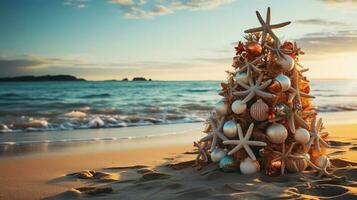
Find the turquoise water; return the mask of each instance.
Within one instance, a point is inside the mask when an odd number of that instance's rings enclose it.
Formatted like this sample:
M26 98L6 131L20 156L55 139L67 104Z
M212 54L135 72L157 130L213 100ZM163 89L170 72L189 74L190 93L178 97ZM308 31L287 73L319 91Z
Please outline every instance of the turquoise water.
M0 132L23 132L80 129L136 126L145 125L198 122L202 122L213 106L220 98L218 94L220 87L220 81L169 81L135 82L105 81L97 82L90 81L86 82L32 82L0 83ZM353 110L357 110L357 82L349 80L317 80L311 82L312 94L317 97L314 102L319 112L333 112Z

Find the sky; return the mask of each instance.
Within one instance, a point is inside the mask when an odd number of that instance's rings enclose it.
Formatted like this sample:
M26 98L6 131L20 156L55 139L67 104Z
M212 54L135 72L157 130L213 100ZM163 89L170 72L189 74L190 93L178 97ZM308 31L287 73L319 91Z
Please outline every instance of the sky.
M283 40L295 40L306 54L300 57L301 64L311 69L306 75L312 79L357 79L357 0L301 0L297 1L275 0L109 0L1 0L0 5L0 23L2 27L0 33L0 77L7 77L27 75L68 74L91 80L101 80L129 78L141 76L158 80L222 80L226 78L225 70L231 69L232 58L235 54L234 46L237 41L243 40L244 30L259 26L255 13L257 9L264 16L269 5L272 11L272 23L291 21L290 25L274 32Z

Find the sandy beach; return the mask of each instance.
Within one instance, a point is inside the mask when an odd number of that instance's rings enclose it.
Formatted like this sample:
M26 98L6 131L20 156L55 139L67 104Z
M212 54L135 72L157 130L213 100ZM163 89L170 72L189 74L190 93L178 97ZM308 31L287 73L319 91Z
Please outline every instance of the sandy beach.
M39 199L43 198L60 199L87 197L102 199L185 199L200 198L207 199L211 198L232 199L239 198L297 198L335 198L346 199L357 198L356 179L356 168L351 166L357 164L357 139L355 133L357 129L357 123L345 120L351 113L347 115L340 114L325 116L329 124L325 127L330 133L330 141L335 147L330 150L330 154L336 167L343 167L335 171L336 175L345 176L344 178L336 179L326 178L319 180L310 171L301 175L293 174L282 177L267 177L262 173L251 176L244 176L237 173L223 173L214 165L210 165L199 171L192 167L194 156L192 142L203 135L199 132L202 124L174 125L167 125L171 130L187 128L187 132L181 134L125 141L127 142L91 143L75 148L69 148L43 153L34 153L24 156L9 156L1 158L0 175L3 184L0 185L1 199ZM139 127L149 129L159 127ZM134 132L138 128L132 128Z

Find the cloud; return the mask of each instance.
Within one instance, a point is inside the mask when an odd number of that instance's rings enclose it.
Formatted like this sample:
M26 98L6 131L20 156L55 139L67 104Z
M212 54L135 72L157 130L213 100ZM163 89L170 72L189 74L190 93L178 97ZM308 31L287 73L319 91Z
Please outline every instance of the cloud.
M178 10L204 10L213 9L225 4L233 2L235 0L169 0L163 1L165 0L160 0L152 2L147 2L144 0L137 0L139 1L131 0L109 0L108 3L118 5L120 10L122 14L125 18L151 18L156 16L160 16L170 14Z
M340 30L342 31L328 32L318 32L306 34L302 37L296 40L300 46L310 54L319 55L323 55L327 54L334 53L350 52L357 51L357 30Z
M87 7L87 2L88 4L89 0L64 0L63 5L68 6L77 7L75 8L82 9Z
M300 20L295 20L294 23L304 25L322 26L332 25L333 26L344 27L348 26L348 24L343 22L335 21L331 21L323 19L304 19Z

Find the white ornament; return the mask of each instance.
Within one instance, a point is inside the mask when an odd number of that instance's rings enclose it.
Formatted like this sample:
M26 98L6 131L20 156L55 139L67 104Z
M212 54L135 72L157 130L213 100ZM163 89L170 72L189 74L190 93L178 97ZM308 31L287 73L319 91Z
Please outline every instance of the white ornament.
M236 80L239 81L243 82L244 83L248 83L248 76L246 72L237 72L236 76L235 77Z
M294 137L296 141L297 142L301 144L307 144L309 142L310 138L310 136L309 131L304 128L298 128L295 132L295 133Z
M226 156L227 153L223 150L217 147L210 153L212 154L210 154L212 162L218 162L225 156Z
M267 128L267 132L266 133L270 142L277 144L279 144L283 143L286 139L288 135L287 129L283 125L276 123L274 123Z
M252 174L256 173L260 170L260 166L258 161L250 159L251 158L247 158L243 160L240 164L240 170L242 174Z
M234 101L231 107L233 112L236 114L240 114L246 111L247 107L247 104L242 102L241 100L237 100L235 101Z
M289 71L293 69L294 67L294 61L292 57L288 55L283 54L283 55L279 57L276 61L276 64L284 71Z
M235 121L233 120L232 120L225 122L225 123L223 127L223 131L224 135L228 137L228 138L232 138L236 136L237 136L237 125Z
M216 113L220 115L224 115L228 113L228 105L223 102L225 101L221 100L220 101L216 103L215 107Z
M327 156L326 155L322 155L318 157L314 162L315 165L320 168L323 168L327 161L327 166L331 165L330 164L330 162Z
M275 77L275 79L278 83L279 82L283 92L287 91L291 87L291 83L290 78L285 75L281 74L279 74L279 75Z

